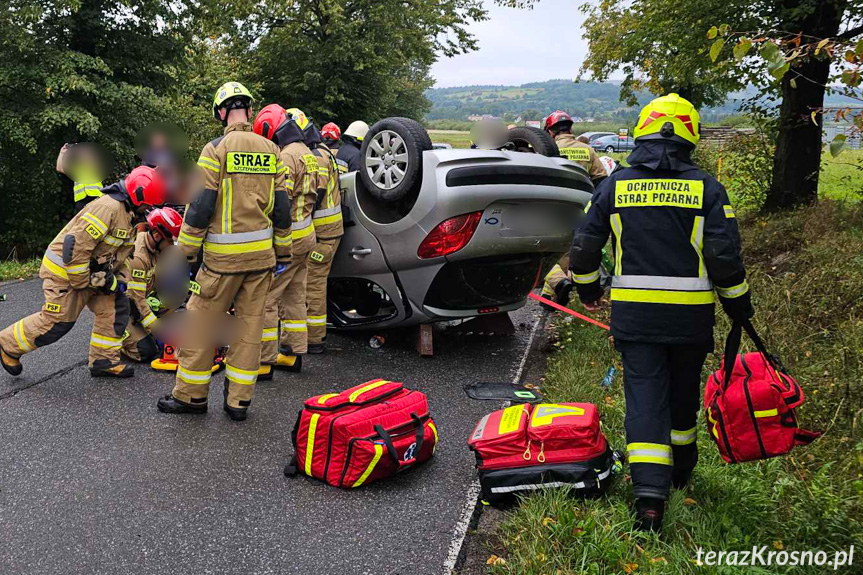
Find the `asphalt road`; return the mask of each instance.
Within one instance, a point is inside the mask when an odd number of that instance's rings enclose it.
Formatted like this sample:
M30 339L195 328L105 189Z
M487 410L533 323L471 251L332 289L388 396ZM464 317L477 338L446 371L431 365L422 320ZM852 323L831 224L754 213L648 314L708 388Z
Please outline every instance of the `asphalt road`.
M521 361L539 310L533 305L512 315L518 331L512 338L436 334L434 359L421 359L407 342L388 341L384 349L370 349L367 336L330 336L330 353L309 358L302 374L277 373L275 381L259 383L248 421L231 423L221 409L221 376L216 376L211 391L211 411L205 416L171 416L158 413L155 400L171 390L172 377L141 366L131 381L92 380L85 365L91 317L87 311L75 329L58 343L24 357L25 373L16 379L0 371L0 574L312 574L329 575L440 574L474 474L474 459L465 442L476 421L494 405L468 400L460 387L475 380L511 380ZM354 491L340 490L307 478L286 479L281 472L291 453L290 433L303 399L321 392L339 390L376 377L398 380L427 394L442 438L434 459L425 466ZM0 285L9 300L0 303L0 328L42 306L40 281Z

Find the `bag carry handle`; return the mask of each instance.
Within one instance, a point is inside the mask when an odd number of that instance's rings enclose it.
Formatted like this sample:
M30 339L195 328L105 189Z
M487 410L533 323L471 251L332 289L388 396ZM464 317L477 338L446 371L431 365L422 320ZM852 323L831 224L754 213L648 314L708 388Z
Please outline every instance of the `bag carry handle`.
M374 429L383 440L389 455L393 461L401 467L407 466L415 463L423 444L425 430L422 421L415 413L411 413L410 417L417 426L415 441L415 447L412 458L404 461L400 460L397 453L390 434L380 425L375 425Z
M724 380L723 387L725 390L729 386L737 356L741 345L742 333L744 329L749 337L755 345L757 350L763 355L768 363L777 371L782 372L787 372L779 359L769 352L751 322L747 319L742 322L735 321L727 337L725 347L723 359L724 363Z

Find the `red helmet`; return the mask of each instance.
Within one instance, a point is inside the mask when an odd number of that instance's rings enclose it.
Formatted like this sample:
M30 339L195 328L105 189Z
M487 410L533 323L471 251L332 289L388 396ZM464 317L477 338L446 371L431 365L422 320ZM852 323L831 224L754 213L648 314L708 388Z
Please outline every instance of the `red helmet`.
M321 135L324 140L329 140L336 141L341 138L341 130L335 123L331 122L323 126L321 130Z
M285 109L277 104L271 104L261 109L256 116L253 125L253 132L266 138L272 140L276 131L286 119Z
M132 170L125 179L125 186L128 194L133 204L137 206L144 205L156 206L164 204L166 200L166 188L164 180L157 170L148 166L139 166Z
M549 115L545 120L544 128L548 133L553 128L559 124L564 123L573 124L573 121L570 115L563 111L558 110Z
M150 230L155 230L160 232L164 238L177 239L183 222L183 219L177 211L169 207L163 207L152 211L148 214L146 219Z

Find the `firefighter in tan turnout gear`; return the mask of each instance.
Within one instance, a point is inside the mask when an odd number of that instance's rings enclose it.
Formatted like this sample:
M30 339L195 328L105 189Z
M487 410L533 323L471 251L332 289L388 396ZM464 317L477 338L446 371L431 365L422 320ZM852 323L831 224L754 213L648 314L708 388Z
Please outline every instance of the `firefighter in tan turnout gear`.
M279 157L279 150L273 143L252 133L250 123L252 96L244 86L236 82L228 82L217 91L213 103L213 115L226 126L224 135L207 144L202 151L198 162L204 181L204 191L188 206L179 236L179 245L190 260L195 260L203 247L203 264L195 277L200 289L190 297L187 308L190 313L226 314L233 304L236 318L242 321L241 332L237 341L230 342L225 364L224 409L233 421L245 420L260 366L264 308L276 264L287 262L290 252L289 202L285 187L285 170ZM168 413L206 413L213 355L213 347L191 348L181 346L178 355L179 364L173 392L158 401L159 410Z
M338 160L335 154L324 142L314 123L310 122L305 131L307 145L311 148L318 161L318 188L326 191L318 196L312 218L317 243L308 256L308 272L306 293L308 337L308 354L319 354L325 351L327 304L327 280L333 261L333 257L344 234L342 214L340 184L339 175L348 171L347 164L342 160Z
M546 118L544 128L555 140L561 156L582 166L587 170L595 187L608 175L595 151L587 144L578 140L572 133L573 120L569 114L559 110L552 113ZM550 271L546 276L542 292L543 296L554 300L561 305L567 304L574 285L569 276L569 255L565 254L560 260Z
M136 236L134 252L121 268L118 277L127 287L126 293L129 298L131 306L131 315L123 342L122 354L136 362L149 362L159 355L160 349L152 333L157 323L157 317L150 305L148 295L155 293L155 272L159 254L177 238L182 222L182 217L174 208L164 207L151 211L147 216L147 231Z
M261 379L272 378L272 367L283 367L293 371L301 370L301 355L307 352L306 286L309 254L316 242L312 216L318 194L318 161L304 142L303 127L307 126L309 120L297 109L287 110L276 104L271 104L262 109L255 118L254 127L255 132L273 141L281 150L280 157L285 167L287 189L292 201L290 212L291 221L292 257L288 267L278 269L272 288L267 296L263 338Z
M85 306L91 310L95 317L90 343L88 364L93 377L132 377L134 370L120 361L120 352L130 310L129 301L123 292L123 285L114 275L133 249L136 234L135 221L141 217L148 206L161 205L165 200L164 182L155 170L148 167L137 167L122 181L102 189L103 194L84 207L58 234L45 252L39 274L43 281L45 303L41 311L22 319L0 332L0 360L7 373L18 376L22 371L21 356L38 348L54 343L71 330Z

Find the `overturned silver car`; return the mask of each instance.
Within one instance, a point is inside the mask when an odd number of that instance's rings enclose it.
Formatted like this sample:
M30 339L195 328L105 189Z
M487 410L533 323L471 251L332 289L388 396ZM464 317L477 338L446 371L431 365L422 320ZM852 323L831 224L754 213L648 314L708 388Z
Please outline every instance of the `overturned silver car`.
M594 190L585 169L556 155L556 146L543 132L517 128L503 149L435 150L421 125L405 118L390 118L376 123L365 138L361 152L365 169L342 176L345 234L336 254L328 284L328 321L334 328L391 328L512 311L525 305L528 293L541 279L545 269L569 248L573 232Z

